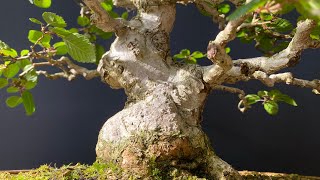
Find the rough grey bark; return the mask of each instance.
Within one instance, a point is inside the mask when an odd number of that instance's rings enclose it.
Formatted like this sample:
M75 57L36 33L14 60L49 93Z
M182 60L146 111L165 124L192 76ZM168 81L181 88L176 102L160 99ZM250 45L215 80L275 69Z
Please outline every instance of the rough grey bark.
M124 88L128 98L125 108L109 119L105 123L100 132L96 149L97 155L100 160L117 162L122 168L137 172L146 177L150 174L152 164L168 172L176 168L188 174L193 174L213 179L240 179L240 175L232 167L215 155L207 138L200 125L202 112L206 98L210 90L207 83L203 82L203 69L196 65L177 64L173 62L169 52L169 35L173 26L176 12L174 3L163 3L155 1L154 3L160 3L156 6L144 6L138 3L134 5L139 9L138 16L127 22L123 22L124 26L116 31L117 37L110 49L103 57L98 68L103 80L114 88Z

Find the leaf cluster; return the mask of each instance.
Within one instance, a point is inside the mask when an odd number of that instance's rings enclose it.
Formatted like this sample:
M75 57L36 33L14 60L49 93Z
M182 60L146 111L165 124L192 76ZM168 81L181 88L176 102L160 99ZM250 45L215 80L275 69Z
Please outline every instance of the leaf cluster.
M297 104L294 99L293 99L289 96L280 92L279 90L273 90L269 91L260 91L256 94L249 94L245 96L245 101L246 99L245 105L247 105L249 106L259 102L261 102L264 107L264 108L268 114L272 115L276 115L277 114L279 110L279 106L278 104L279 102L283 102L290 105L295 106L297 106Z

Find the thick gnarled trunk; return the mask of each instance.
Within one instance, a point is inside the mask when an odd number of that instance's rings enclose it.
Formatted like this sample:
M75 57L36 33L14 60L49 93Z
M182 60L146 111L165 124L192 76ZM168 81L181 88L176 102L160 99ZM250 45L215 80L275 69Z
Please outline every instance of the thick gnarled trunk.
M175 4L140 7L137 17L126 23L125 27L117 31L117 37L110 49L103 57L98 68L103 80L114 88L124 88L128 97L128 101L124 109L109 119L105 123L100 132L96 149L97 157L102 160L115 162L126 170L133 171L145 177L149 177L153 168L160 168L162 172L168 173L177 169L181 172L192 175L196 175L213 179L240 179L239 174L226 163L216 156L212 150L208 139L200 125L202 110L207 96L210 90L203 80L203 70L195 65L178 64L173 62L169 54L169 36L175 20Z

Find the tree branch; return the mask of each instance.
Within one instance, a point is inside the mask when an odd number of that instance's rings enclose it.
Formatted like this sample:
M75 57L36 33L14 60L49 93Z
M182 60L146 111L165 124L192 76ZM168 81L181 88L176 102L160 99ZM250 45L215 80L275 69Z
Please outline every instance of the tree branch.
M210 41L207 50L207 57L216 65L205 69L204 72L204 78L203 76L204 81L210 84L215 83L219 84L219 79L221 79L223 75L224 76L226 71L229 71L232 67L233 65L231 57L226 53L225 48L226 44L231 41L235 39L236 35L237 29L247 18L250 15L247 15L240 17L237 19L229 22L226 26L224 30L219 32L219 33L214 41Z
M45 62L33 63L34 68L35 67L46 66L56 66L60 68L62 66L66 65L68 69L64 69L64 71L53 74L51 74L46 71L41 71L43 70L37 71L36 71L38 75L43 75L48 78L54 80L60 78L65 78L69 80L70 81L74 79L78 75L82 76L86 79L89 80L96 77L100 76L100 75L97 70L89 70L83 67L77 65L72 62L69 58L65 57L62 57L58 60L56 61L52 61L55 63L53 64L49 62Z
M118 29L124 26L121 22L120 19L115 19L110 16L101 6L101 1L99 0L84 0L84 2L91 10L95 12L95 13L93 16L93 21L96 26L102 30L106 32L114 32Z
M273 74L269 76L265 73L260 71L258 71L253 74L254 79L257 79L264 83L266 85L270 87L273 87L275 83L284 83L290 85L292 85L304 88L311 88L315 94L320 94L320 80L316 79L311 81L302 79L294 78L292 74L293 73L287 72L285 73Z

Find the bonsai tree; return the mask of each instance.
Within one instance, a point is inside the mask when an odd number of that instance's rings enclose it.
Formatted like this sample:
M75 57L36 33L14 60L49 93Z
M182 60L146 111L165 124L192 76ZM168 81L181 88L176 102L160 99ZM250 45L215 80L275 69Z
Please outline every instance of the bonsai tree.
M262 103L265 110L271 115L276 115L279 109L278 104L283 102L294 106L298 104L289 96L275 89L271 91L260 91L255 94L249 94L231 85L241 81L258 80L272 88L277 82L311 89L314 94L320 94L320 81L299 79L285 69L298 64L303 49L320 48L320 15L319 11L320 3L316 0L254 0L250 1L236 0L196 0L192 1L156 0L85 0L76 2L82 7L77 21L80 27L69 27L63 18L53 12L44 12L41 19L30 18L30 21L38 25L39 29L29 30L28 39L32 44L30 48L19 52L0 40L0 88L6 88L8 93L17 93L6 100L6 104L12 108L23 104L27 115L31 115L36 111L31 90L36 86L39 75L52 79L65 78L70 81L79 76L89 80L100 76L102 82L116 89L124 89L128 98L125 108L106 121L100 132L96 148L97 159L103 162L113 162L125 170L144 178L150 177L150 169L160 169L165 176L170 177L173 172L185 175L193 175L210 179L242 179L238 172L215 154L208 138L201 128L201 115L207 96L214 91L219 90L239 94L239 110L244 112L256 103ZM177 3L184 4L195 3L202 14L212 17L213 21L219 25L220 31L214 39L208 39L208 47L206 52L196 51L191 53L187 48L175 55L170 54L170 33L174 25ZM255 42L257 47L265 56L245 59L233 59L229 54L228 43L237 38L244 42ZM301 14L295 26L281 16L292 12L295 8ZM52 0L30 0L31 3L41 8L49 8ZM102 40L110 38L114 33L116 38L108 51L100 44ZM197 59L206 58L213 63L209 66L197 66ZM83 62L96 64L96 69L89 69L83 66ZM113 6L127 9L120 15L115 12ZM52 73L45 67L53 67L60 71ZM127 11L137 12L132 18Z

